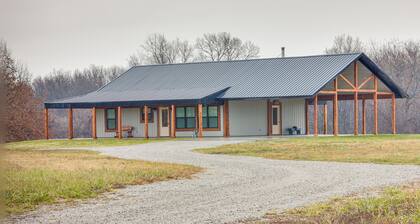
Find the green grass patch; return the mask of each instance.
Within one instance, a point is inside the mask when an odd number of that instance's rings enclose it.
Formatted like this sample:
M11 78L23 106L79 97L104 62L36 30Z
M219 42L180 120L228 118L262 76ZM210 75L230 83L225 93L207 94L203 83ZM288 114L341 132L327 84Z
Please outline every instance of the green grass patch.
M95 147L120 146L121 146L150 143L151 142L161 141L174 140L170 138L148 138L150 139L138 138L118 139L116 138L101 138L97 139L72 139L70 140L66 139L44 140L35 140L15 142L5 144L5 147L9 149L28 149L26 148L35 149L61 149L72 148Z
M263 157L268 159L291 160L331 161L391 164L411 164L420 165L420 135L380 135L378 136L350 136L328 137L283 138L270 140L263 140L247 143L225 145L213 148L200 149L195 150L202 153L238 155Z
M359 223L382 224L403 224L420 223L420 184L416 183L402 187L396 187L388 188L378 194L379 195L365 197L355 196L336 198L326 202L314 204L306 207L294 209L288 211L280 214L267 214L261 222L261 220L249 222L250 223L277 223L290 224L335 223Z
M194 174L200 171L200 168L187 165L183 165L132 160L127 160L109 157L101 155L95 152L70 150L34 150L28 149L12 150L8 149L3 152L2 176L4 184L1 190L1 195L5 203L5 209L7 214L15 214L34 209L39 205L71 201L77 199L84 199L94 197L101 193L125 186L125 185L144 184L172 179L185 178L189 178Z

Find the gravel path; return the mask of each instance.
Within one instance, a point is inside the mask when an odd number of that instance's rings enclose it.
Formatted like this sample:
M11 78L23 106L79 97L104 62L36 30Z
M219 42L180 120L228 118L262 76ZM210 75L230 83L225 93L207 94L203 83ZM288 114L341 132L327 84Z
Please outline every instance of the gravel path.
M259 217L269 211L278 210L294 207L317 201L324 200L336 195L342 195L372 187L400 183L420 178L420 166L407 166L300 161L283 161L249 157L218 155L208 155L191 152L191 149L216 146L228 143L236 143L242 141L233 139L228 140L216 139L215 140L158 142L140 145L110 148L95 149L105 154L122 158L181 163L205 167L206 171L189 180L175 180L139 186L131 186L117 191L104 197L83 202L70 206L46 206L34 212L16 218L11 222L24 223L223 223L245 218Z

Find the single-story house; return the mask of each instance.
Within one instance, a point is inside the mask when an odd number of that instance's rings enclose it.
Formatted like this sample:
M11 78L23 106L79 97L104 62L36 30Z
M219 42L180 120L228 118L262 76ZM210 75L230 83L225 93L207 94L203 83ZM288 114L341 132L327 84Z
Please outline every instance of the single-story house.
M333 101L333 134L339 134L338 100L354 100L354 134L366 133L366 100L373 100L374 110L374 134L378 134L378 99L392 99L392 131L396 134L395 117L396 110L395 99L407 97L405 93L373 62L364 53L354 53L350 54L341 54L295 57L270 58L230 61L134 66L114 80L96 91L80 96L45 103L45 137L48 138L48 109L68 109L69 119L69 138L73 138L73 108L92 108L92 138L114 137L123 138L128 132L135 137L150 137L205 136L255 136L288 134L290 130L307 134L319 135L318 115L319 105L324 111L324 133L327 133L326 120L326 101ZM359 127L359 107L360 103L362 108L362 128ZM312 131L310 130L309 115L313 117ZM313 106L313 113L309 111L309 106Z

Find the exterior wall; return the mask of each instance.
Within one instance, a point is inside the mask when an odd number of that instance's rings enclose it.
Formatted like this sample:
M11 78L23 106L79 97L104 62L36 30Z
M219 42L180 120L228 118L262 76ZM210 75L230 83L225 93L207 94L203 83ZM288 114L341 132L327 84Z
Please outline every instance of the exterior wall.
M129 125L134 127L133 134L134 137L144 137L144 124L140 122L140 108L122 108L122 125L127 126ZM97 137L113 137L117 134L114 132L109 132L105 131L105 109L97 109ZM149 137L157 137L157 112L158 111L154 110L154 119L153 123L149 123ZM126 132L124 132L124 137L126 137Z
M223 112L223 105L221 105L219 106L220 116L220 131L206 131L204 128L203 132L203 136L206 137L221 137L224 135L223 130L224 125ZM176 136L179 137L192 137L193 133L192 131L176 131Z
M267 135L267 100L234 100L229 102L229 120L230 136L248 136Z
M292 128L290 127L296 126L301 129L301 133L304 134L305 132L305 99L284 99L279 101L282 103L282 133L286 135L288 134L287 128Z

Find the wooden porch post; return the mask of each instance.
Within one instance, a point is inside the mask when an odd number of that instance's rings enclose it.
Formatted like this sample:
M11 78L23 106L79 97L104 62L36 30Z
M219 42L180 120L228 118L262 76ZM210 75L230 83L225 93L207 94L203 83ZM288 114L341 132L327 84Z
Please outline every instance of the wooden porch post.
M338 120L338 93L337 91L338 87L338 83L336 78L334 81L334 86L335 92L333 98L333 132L335 136L338 136L339 131Z
M121 106L118 106L117 109L117 135L118 139L122 139L122 110Z
M44 131L45 139L48 140L49 138L49 119L48 108L45 108L44 111Z
M358 86L358 66L357 62L358 61L354 62L354 85L355 89L354 98L354 135L358 135L358 92L357 92L359 87Z
M224 132L224 137L228 137L230 136L229 123L229 104L228 100L225 100L224 103L223 112L223 116L224 120L223 118Z
M375 92L373 93L374 107L374 126L373 130L375 135L379 134L378 133L378 101L377 97L378 81L376 77L374 79L374 86Z
M202 103L198 104L198 137L201 138L203 137L203 128L202 124L203 124L202 104L200 104Z
M95 139L97 138L96 120L96 107L93 107L92 110L92 138Z
M74 109L70 108L68 110L68 139L73 139L73 110Z
M396 126L396 100L395 93L393 93L392 96L392 133L395 134L397 133Z
M363 98L362 101L362 131L363 135L366 135L366 99Z
M328 134L328 108L327 103L324 103L323 108L323 133L324 135Z
M305 101L305 134L308 135L310 134L309 125L309 101L307 98Z
M171 128L170 133L172 134L170 134L172 138L175 138L176 136L176 131L175 116L175 105L171 105Z
M145 105L143 110L144 114L144 136L146 139L149 138L148 127L148 107L149 106Z
M272 134L272 102L269 100L267 100L267 136L271 136Z
M314 136L318 136L318 95L316 95L313 101L314 107Z

